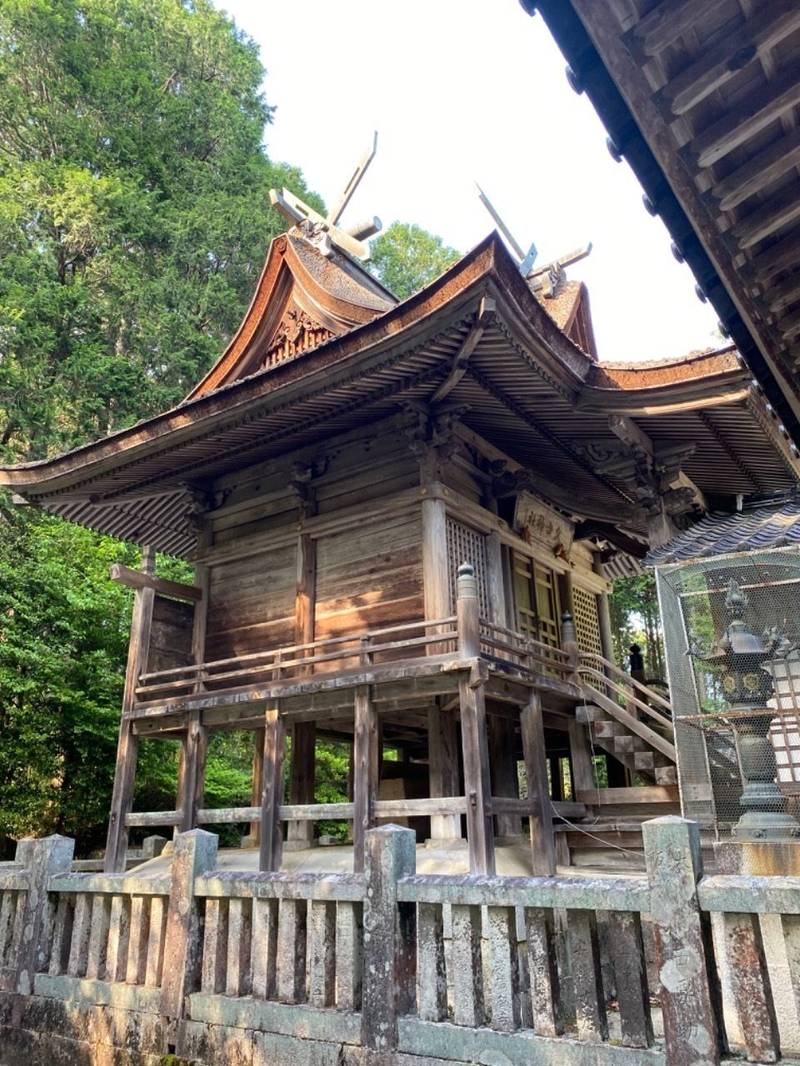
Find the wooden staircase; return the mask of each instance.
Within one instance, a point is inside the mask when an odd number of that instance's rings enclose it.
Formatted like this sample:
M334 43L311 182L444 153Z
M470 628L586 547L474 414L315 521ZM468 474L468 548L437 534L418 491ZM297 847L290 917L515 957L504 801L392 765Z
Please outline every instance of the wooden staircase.
M592 653L579 653L576 676L584 701L576 706L576 720L586 727L593 750L598 754L609 753L629 770L630 787L583 790L576 798L594 807L598 815L636 819L679 811L678 781L671 705L662 695L634 679L602 656Z

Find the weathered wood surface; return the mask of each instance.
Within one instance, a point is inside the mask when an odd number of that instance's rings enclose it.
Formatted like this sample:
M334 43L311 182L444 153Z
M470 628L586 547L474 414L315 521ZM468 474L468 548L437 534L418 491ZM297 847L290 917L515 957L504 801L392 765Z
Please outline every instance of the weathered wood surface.
M422 526L420 514L403 516L320 538L317 544L317 571L315 629L317 637L337 636L363 629L402 623L420 617L423 613L422 567L421 550Z
M208 661L240 656L276 647L293 645L295 635L296 577L296 542L284 547L249 555L244 558L211 566L208 602L207 637L204 659Z
M316 727L314 722L297 722L292 725L291 772L289 791L290 804L309 805L314 803L316 745ZM309 820L290 820L287 829L287 847L301 848L310 846L313 840L313 823Z
M195 646L193 642L193 631L197 619L205 617L206 601L194 604L168 599L156 592L154 600L149 643L145 670L154 672L171 668L189 666L193 661L202 661L202 650L199 660L195 658Z
M189 715L186 733L182 741L181 760L178 794L178 806L181 811L180 829L184 832L193 829L197 826L197 813L203 804L205 785L205 772L208 744L208 730L204 725L199 711L192 711Z
M203 591L201 587L159 578L139 570L132 569L122 564L112 564L110 571L111 580L136 590L150 589L164 597L193 602L197 602L203 599Z
M435 698L431 703L428 712L429 791L432 798L454 796L458 790L458 762L456 721L452 711L443 709L441 698ZM455 812L448 812L441 814L431 812L431 839L450 839L460 837L461 833L460 818L455 816Z
M555 873L556 865L552 810L548 786L546 755L541 703L538 693L533 692L520 717L524 761L526 767L530 808L529 825L533 873L546 876Z
M380 758L377 714L368 687L356 689L354 714L353 781L354 796L353 813L353 832L354 870L358 872L364 868L366 834L374 819L373 807L377 796Z
M283 791L283 763L285 752L285 725L284 720L277 707L270 707L265 712L263 774L263 784L260 825L259 869L263 871L279 870L281 861L283 838L279 812Z
M128 716L135 704L137 680L146 667L155 594L152 588L137 589L135 594L127 661L114 781L109 818L105 856L105 870L111 872L124 869L128 834L125 820L132 806L138 748L138 741ZM142 552L142 572L147 576L155 576L155 550L146 546Z
M496 828L499 836L518 836L522 830L520 817L508 809L501 813L497 803L498 798L519 799L519 783L515 753L516 744L514 723L511 719L490 715L488 721L489 755L493 790L492 809L496 817Z

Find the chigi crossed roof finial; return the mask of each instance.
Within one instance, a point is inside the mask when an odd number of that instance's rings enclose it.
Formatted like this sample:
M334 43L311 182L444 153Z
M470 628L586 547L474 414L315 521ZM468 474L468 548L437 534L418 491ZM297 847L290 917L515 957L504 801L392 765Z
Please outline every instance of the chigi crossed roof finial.
M285 187L280 190L270 190L271 203L293 224L301 226L324 254L329 254L332 245L360 260L368 260L370 253L367 239L379 232L382 227L381 220L375 217L348 228L339 227L339 221L376 153L378 135L376 131L371 145L358 162L348 182L329 213L324 217Z
M519 271L535 291L547 286L546 296L555 296L566 278L565 271L566 267L586 257L592 250L591 242L538 267L534 266L538 253L536 245L532 241L526 254L483 189L476 183L479 198L501 233L510 249L518 261Z

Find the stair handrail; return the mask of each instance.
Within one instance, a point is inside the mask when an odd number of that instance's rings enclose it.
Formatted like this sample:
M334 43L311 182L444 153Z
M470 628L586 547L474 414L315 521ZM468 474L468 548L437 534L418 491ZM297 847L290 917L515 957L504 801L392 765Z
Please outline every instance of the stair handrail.
M670 759L673 763L677 763L677 756L674 744L663 737L648 725L620 706L611 698L602 692L593 688L590 684L583 682L585 692L590 701L595 703L604 711L623 725L631 732L639 736L651 746Z
M598 687L587 682L584 675L588 674L592 679L596 678L604 688L612 690L615 694L623 697L628 703L632 703L636 708L643 712L662 727L674 739L674 726L672 721L627 691L624 687L605 675L600 670L590 666L582 665L579 669L579 673L586 688L595 694L602 694ZM605 699L611 699L606 694Z
M600 664L603 672L613 674L623 679L624 684L633 688L644 694L648 698L661 706L668 714L671 720L673 715L671 703L653 689L634 678L614 663L597 652L580 652L581 665L586 660L593 660Z

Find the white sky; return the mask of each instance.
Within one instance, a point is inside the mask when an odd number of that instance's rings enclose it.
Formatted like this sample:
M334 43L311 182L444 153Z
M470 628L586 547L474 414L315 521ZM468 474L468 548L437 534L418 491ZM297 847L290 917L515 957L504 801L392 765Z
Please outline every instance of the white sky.
M380 0L218 0L241 28L259 43L266 72L265 97L278 108L266 138L270 157L302 167L309 185L332 203L377 129L379 134L378 154L343 219L346 224L377 214L386 226L396 219L421 225L465 253L494 227L474 192L476 179L486 191L522 246L536 241L540 263L592 240L593 254L567 273L588 283L600 358L623 360L666 358L718 343L715 312L696 299L691 271L673 259L665 226L643 210L640 187L626 163L614 164L605 146L606 131L585 96L578 97L566 84L564 59L539 15L529 18L515 0L410 0L392 5Z

